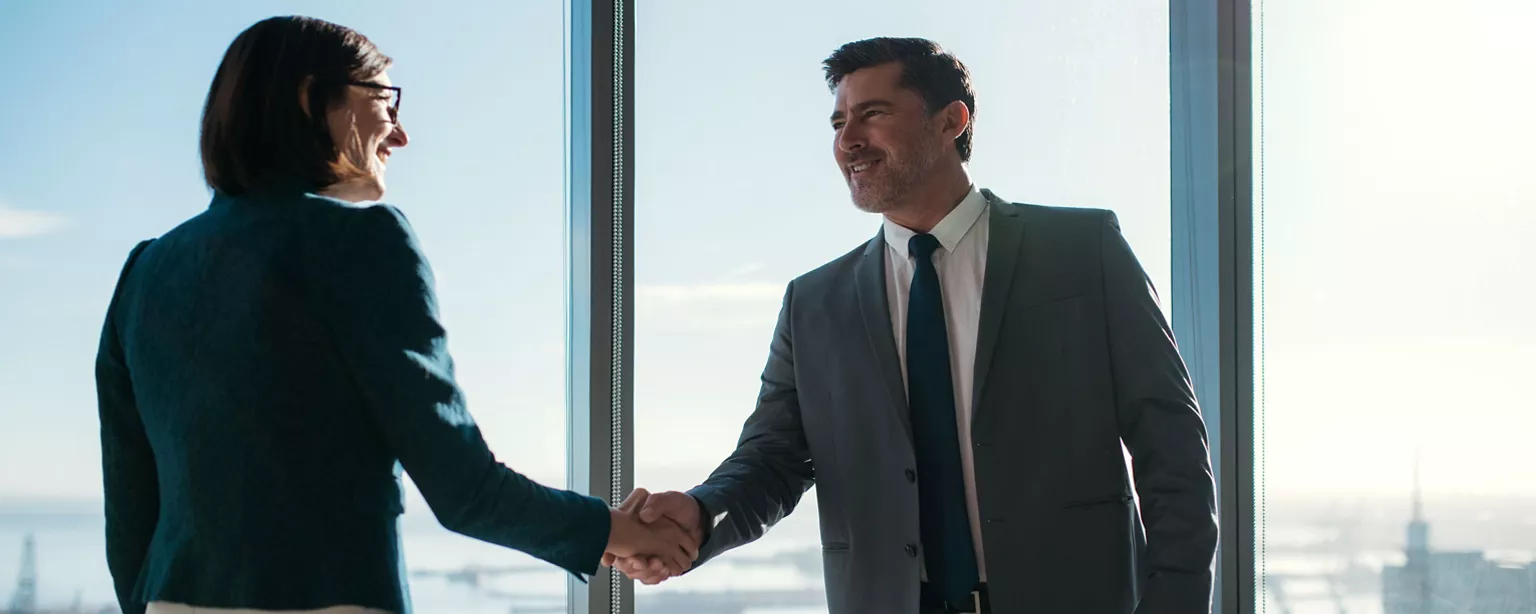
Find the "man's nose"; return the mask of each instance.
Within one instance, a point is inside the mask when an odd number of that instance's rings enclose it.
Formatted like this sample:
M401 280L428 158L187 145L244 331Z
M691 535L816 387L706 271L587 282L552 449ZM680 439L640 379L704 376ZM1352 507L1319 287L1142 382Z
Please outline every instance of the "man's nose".
M853 123L844 125L837 138L837 146L842 151L851 153L863 148L866 144L866 139L862 129Z

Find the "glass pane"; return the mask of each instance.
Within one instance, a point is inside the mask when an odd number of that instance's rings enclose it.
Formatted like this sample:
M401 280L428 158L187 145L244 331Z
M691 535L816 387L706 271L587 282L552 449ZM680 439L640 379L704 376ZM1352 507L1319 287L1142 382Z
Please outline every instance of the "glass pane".
M1529 434L1536 426L1526 382L1536 357L1529 268L1536 260L1533 156L1536 46L1528 31L1536 10L1521 0L1477 0L1455 3L1299 0L1256 3L1256 192L1258 393L1257 402L1260 606L1283 613L1536 612L1536 467L1529 461Z
M0 79L7 93L0 100L0 311L0 541L0 595L8 599L22 559L23 539L34 538L38 608L116 609L103 554L102 487L92 365L105 308L123 259L138 240L159 235L209 206L197 156L199 116L214 70L231 40L246 27L267 16L293 14L294 2L194 4L158 0L128 4L92 3L89 8L34 2L0 4ZM407 214L436 273L439 306L468 406L500 461L547 485L565 484L563 220L563 10L560 0L536 2L427 4L360 2L328 3L317 17L356 28L397 61L389 75L405 92L400 118L412 140L390 160L388 201ZM408 488L402 524L412 595L417 611L467 613L565 611L565 572L522 554L450 533L441 527L413 486Z
M1113 209L1157 289L1169 288L1169 178L1168 3L1105 1L1061 3L980 2L945 20L932 3L907 1L880 4L808 1L734 4L673 0L638 3L636 18L636 484L652 490L685 490L703 481L732 450L753 404L787 282L863 244L880 230L880 217L855 210L833 153L833 132L827 120L834 106L819 64L841 44L873 36L921 36L938 41L969 67L977 93L974 157L970 170L976 185L1011 201ZM816 490L812 488L793 513L760 540L656 587L637 587L638 611L651 613L755 605L777 612L825 612Z

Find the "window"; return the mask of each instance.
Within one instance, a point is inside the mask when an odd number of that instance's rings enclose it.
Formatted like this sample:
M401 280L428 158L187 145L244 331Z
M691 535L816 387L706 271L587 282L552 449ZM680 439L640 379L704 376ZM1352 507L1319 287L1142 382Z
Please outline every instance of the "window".
M1530 316L1536 221L1530 196L1536 189L1529 143L1536 141L1535 90L1526 76L1536 72L1536 45L1523 28L1536 14L1528 3L1506 0L1424 4L1372 0L1344 3L1307 0L1254 4L1255 109L1256 401L1259 607L1298 612L1528 612L1536 610L1536 530L1536 471L1528 458L1529 434L1536 426L1525 385L1536 362L1536 331Z
M1168 11L1167 2L1024 3L997 1L971 5L950 20L936 19L931 4L899 1L871 12L866 5L804 2L747 4L659 1L636 3L635 119L635 484L653 490L683 490L698 484L729 454L752 407L786 283L861 244L878 232L879 218L854 210L833 159L827 119L832 103L819 63L842 43L875 36L924 36L948 47L971 69L977 93L974 181L1011 201L1113 209L1170 311ZM637 587L637 612L685 611L707 602L771 604L796 612L824 610L815 488L791 515L760 540L657 587Z
M190 5L157 1L74 9L42 3L3 3L0 15L0 77L8 94L0 99L0 308L0 514L0 596L9 599L29 537L35 545L36 606L49 610L77 603L83 612L116 607L104 560L98 435L91 366L104 310L119 268L134 242L162 233L209 204L197 159L198 117L214 70L233 36L259 19L291 12L291 2ZM413 141L392 159L387 200L408 214L436 271L441 311L470 408L500 460L547 485L565 485L563 202L563 7L558 0L537 2L419 4L331 3L312 15L358 29L397 61L390 76L406 90L400 116ZM412 487L402 523L413 598L418 612L564 611L565 572L516 552L460 537L442 529Z

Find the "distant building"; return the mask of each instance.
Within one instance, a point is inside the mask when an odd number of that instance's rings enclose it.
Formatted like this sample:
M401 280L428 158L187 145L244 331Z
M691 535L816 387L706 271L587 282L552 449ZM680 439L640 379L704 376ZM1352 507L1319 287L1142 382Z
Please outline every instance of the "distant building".
M67 609L39 607L37 590L38 578L36 567L36 544L33 536L29 533L24 539L21 565L16 584L7 609L0 610L0 614L93 614L81 606L78 593L74 604ZM113 605L107 605L95 610L95 614L121 614L121 610Z
M36 591L37 587L35 541L33 536L29 534L24 538L22 560L15 588L13 591L8 612L16 614L33 614L37 609L37 598Z
M1479 551L1457 552L1431 550L1429 541L1430 529L1424 515L1416 465L1412 518L1408 524L1405 552L1407 560L1403 566L1387 566L1382 570L1383 614L1536 614L1536 564L1517 566L1501 565L1488 559Z

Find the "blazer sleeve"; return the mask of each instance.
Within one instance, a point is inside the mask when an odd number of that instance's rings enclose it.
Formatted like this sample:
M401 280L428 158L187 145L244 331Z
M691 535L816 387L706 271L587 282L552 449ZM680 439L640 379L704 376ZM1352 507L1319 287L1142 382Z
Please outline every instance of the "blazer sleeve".
M597 571L610 531L609 506L597 498L543 486L510 469L495 458L466 407L439 318L431 269L405 216L394 207L383 204L345 210L319 285L328 296L328 319L343 358L372 414L374 426L415 482L439 522L451 531L526 553L570 571L582 580Z
M130 253L116 283L101 333L95 367L103 473L107 563L120 609L125 614L142 614L147 606L137 598L136 588L159 517L159 493L155 459L135 402L134 391L118 332L118 310L124 283L135 262L152 240L139 243Z
M1115 215L1106 211L1100 226L1104 292L1114 392L1120 434L1132 456L1135 480L1147 538L1145 587L1136 614L1178 614L1210 611L1213 585L1213 568L1218 536L1214 483L1205 426L1194 393L1191 381L1150 282L1121 233Z
M793 511L802 496L814 483L813 465L809 448L802 426L794 366L792 318L794 283L787 288L772 341L755 410L746 421L736 449L703 484L688 491L700 504L709 533L701 547L695 567L730 549L757 540L773 525Z

